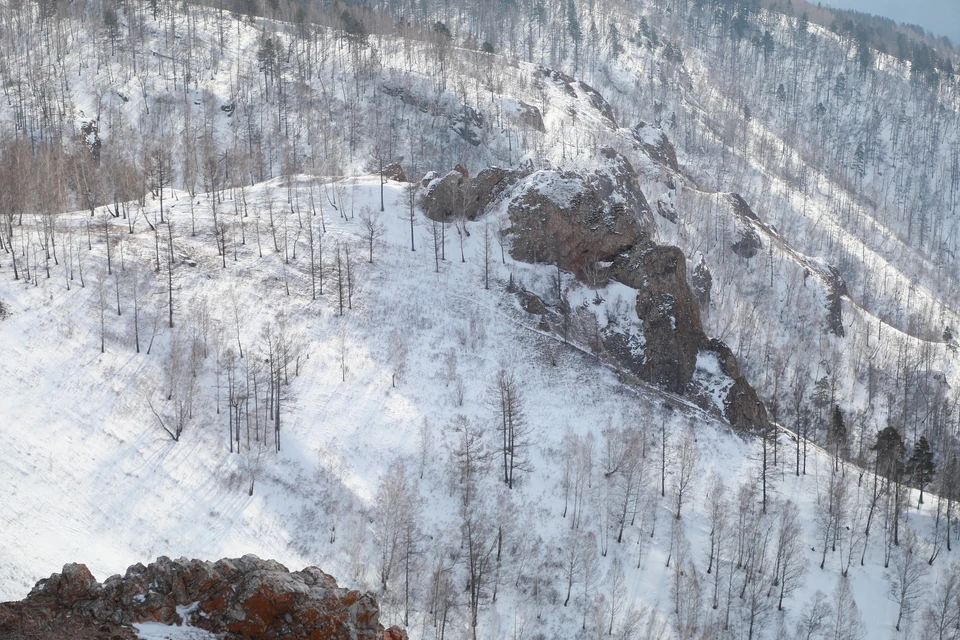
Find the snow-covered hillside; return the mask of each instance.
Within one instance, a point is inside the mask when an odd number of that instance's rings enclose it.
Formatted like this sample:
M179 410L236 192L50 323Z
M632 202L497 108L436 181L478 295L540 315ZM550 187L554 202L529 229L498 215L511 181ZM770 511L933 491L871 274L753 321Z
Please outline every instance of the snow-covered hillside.
M240 6L236 12L187 4L11 4L0 11L0 249L0 478L10 489L0 505L0 598L16 598L66 561L86 561L100 578L160 554L213 558L252 552L298 567L316 563L345 583L378 592L387 622L408 625L414 638L686 637L955 637L957 468L957 307L958 110L955 77L914 78L905 62L875 51L866 61L849 35L758 8L660 0L627 6L574 2L503 7L503 13L423 2L400 20L399 5L376 9ZM511 258L511 206L524 203L512 186L458 194L434 223L419 206L432 186L494 165L526 178L563 210L578 207L584 183L613 159L630 170L630 189L597 190L601 212L634 210L645 242L679 246L706 335L724 340L781 429L760 439L735 434L720 417L732 381L715 351L691 354L699 404L638 381L602 349L601 330L624 331L639 362L646 354L635 289L604 276L618 256L530 254L531 265ZM936 475L902 465L923 435L933 447Z
M611 621L618 637L746 636L769 637L802 629L820 590L836 605L849 584L869 638L893 636L897 610L888 600L883 506L877 508L863 563L859 565L872 478L846 466L834 476L832 458L811 446L806 477L792 475L793 444L785 436L770 471L767 514L761 513L760 447L689 404L651 388L628 386L587 352L541 330L506 285L526 286L549 278L553 270L494 257L490 290L483 289L484 228L496 219L466 223L463 244L451 224L437 273L431 225L418 213L412 253L406 194L397 182L384 187L385 212L379 214L379 177L342 183L340 212L319 198L329 179L283 178L232 193L219 206L228 220L225 268L213 233L212 197L168 193L175 230L173 271L174 329L167 328L166 242L141 224L133 235L113 217L112 276L107 274L105 236L93 229L87 250L87 213L62 217L83 260L83 283L63 267L29 286L5 278L0 292L11 313L0 325L3 476L10 498L2 502L2 597L22 597L33 582L68 561L86 561L100 579L157 554L214 557L252 552L293 565L317 564L349 584L380 592L388 623L404 623L404 551L410 549L410 629L416 638L434 637L446 611L447 637L470 637L470 591L464 591L473 562L486 562L477 602L477 637L605 636ZM230 452L227 378L252 376L280 332L291 350L281 409L280 452L261 414L244 417L238 453ZM524 403L526 436L513 490L503 484L497 410L490 391L501 369L512 374ZM920 531L924 584L941 581L953 564L943 545L943 521L934 535L934 498L918 513L913 496L899 529ZM592 292L570 280L570 299L624 309L622 284ZM334 255L350 249L352 293L341 316ZM828 489L842 480L846 497L835 535L823 526ZM308 230L324 266L323 294L312 300ZM385 226L370 263L362 220L370 212ZM188 379L190 412L178 442L163 430L186 397ZM845 611L823 620L823 630L853 623L855 614ZM133 287L138 286L141 353L135 351ZM411 516L411 546L390 537ZM903 626L919 638L924 615ZM787 582L773 580L785 562L790 562ZM720 562L709 560L712 528ZM927 570L933 543L943 555ZM380 577L386 565L393 569L384 592ZM163 270L154 274L157 241ZM788 585L778 613L779 584ZM198 234L188 232L192 207ZM825 534L830 548L820 569ZM317 215L305 205L314 193Z

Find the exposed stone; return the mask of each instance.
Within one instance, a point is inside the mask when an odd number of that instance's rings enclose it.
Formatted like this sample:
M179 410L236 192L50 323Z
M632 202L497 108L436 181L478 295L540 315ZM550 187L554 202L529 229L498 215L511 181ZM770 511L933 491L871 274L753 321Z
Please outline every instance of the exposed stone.
M546 131L541 112L539 108L517 99L516 104L516 111L512 116L519 124L524 125L532 129L542 133Z
M555 84L566 92L570 97L577 98L577 94L573 86L575 79L568 75L558 71L543 67L539 67L540 74L550 80Z
M743 197L736 193L730 193L728 196L732 204L735 215L758 222L760 222L760 218L754 213Z
M408 640L408 635L405 630L398 628L400 627L393 626L383 631L382 640Z
M662 130L642 121L633 129L634 138L651 159L664 165L675 171L679 172L679 167L674 146Z
M756 392L743 376L735 378L734 383L730 388L724 401L724 415L728 422L737 430L758 433L768 424L768 417L765 407Z
M382 174L384 179L399 182L408 182L407 177L402 167L399 163L391 163L383 168Z
M702 327L697 303L686 281L686 258L678 247L650 245L633 251L629 257L615 266L614 278L638 290L636 312L642 323L646 340L644 369L636 373L643 379L656 384L674 393L683 393L695 370L698 351L707 340Z
M589 85L582 81L578 83L580 89L585 93L591 105L598 110L601 114L609 123L614 129L617 125L611 105L607 102L599 92Z
M709 342L702 328L700 309L708 307L712 278L702 260L692 279L698 285L693 289L687 281L686 258L678 247L655 245L648 231L651 213L629 162L611 149L601 149L599 156L607 161L605 167L586 176L571 172L539 171L524 178L512 190L508 207L511 256L520 261L556 264L589 282L591 265L609 262L609 277L637 290L636 312L643 332L609 326L599 334L606 352L638 377L677 394L691 393L699 351L709 348L718 352L724 371L734 381L724 402L724 416L740 430L758 430L767 423L765 411L752 388L740 374L735 357L720 341ZM528 297L521 296L521 303L527 311L540 308Z
M679 219L675 206L668 198L662 196L657 199L656 208L658 214L665 219L675 224L678 223Z
M598 261L608 261L630 248L642 233L636 216L623 207L611 206L598 191L575 174L552 171L540 171L530 176L524 183L522 192L511 201L508 209L511 225L508 233L512 236L511 255L516 259L528 262L559 263L562 268L582 276L585 265Z
M237 559L224 559L214 563L198 560L160 558L145 568L142 564L132 565L123 577L113 576L100 585L83 565L67 564L61 573L40 581L23 602L0 604L0 637L7 639L112 637L131 638L131 624L146 622L190 625L233 639L378 640L382 635L390 640L407 638L401 630L393 628L387 636L380 626L378 604L372 595L340 588L334 579L314 566L294 573L275 561L248 556ZM49 635L49 629L70 629L70 635Z
M29 595L41 594L48 597L53 597L59 606L71 606L81 601L95 596L100 588L100 586L87 567L81 564L68 564L63 567L61 574L52 574L50 578L39 581Z
M439 221L448 221L463 215L469 220L474 220L486 210L487 206L499 196L507 187L515 182L519 174L515 171L494 167L483 169L475 178L470 179L467 170L458 164L454 170L439 178L434 178L424 185L427 189L421 199L421 205L426 215L431 219Z
M528 313L534 315L542 315L548 312L547 306L540 297L530 292L524 290L518 292L517 295L522 308Z
M467 105L462 105L460 112L454 116L450 126L460 137L473 146L479 146L482 141L481 134L484 122L483 114Z
M430 183L434 180L438 178L437 172L433 171L429 171L422 177L421 182L421 187L427 188Z
M418 108L421 112L430 114L434 116L443 116L447 118L453 131L472 146L477 146L482 142L481 134L484 122L483 114L467 105L458 105L453 101L444 101L419 95L407 88L385 84L380 88L384 94L398 98L405 104Z
M702 313L709 309L712 287L712 275L705 261L702 257L696 265L691 276L691 289L699 305Z
M508 209L511 222L511 256L522 261L555 263L583 278L585 267L598 262L611 262L648 236L652 225L651 210L641 190L633 167L625 157L608 148L602 148L600 152L601 167L589 174L583 175L571 172L538 171L525 178L514 190Z
M744 225L739 228L737 241L731 245L731 250L739 256L746 259L750 259L756 256L759 251L763 248L763 244L759 235L755 229L751 226Z

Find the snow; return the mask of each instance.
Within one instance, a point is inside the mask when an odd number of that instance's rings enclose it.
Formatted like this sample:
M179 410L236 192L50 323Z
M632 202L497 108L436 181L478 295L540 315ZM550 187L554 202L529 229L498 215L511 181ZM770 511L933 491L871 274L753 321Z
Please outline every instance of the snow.
M193 603L191 606L176 606L177 613L184 621L182 625L168 625L152 622L133 624L140 640L215 640L218 636L202 629L190 625L188 621L188 615L195 610L199 603Z
M527 394L527 413L537 433L531 474L509 495L491 477L485 480L487 491L518 510L516 535L535 532L547 549L565 535L558 458L565 429L597 438L608 416L617 424L638 415L653 428L666 421L671 441L693 426L701 458L698 485L705 492L707 477L723 478L732 491L757 473L757 444L737 437L713 417L682 402L665 414L663 393L646 386L626 387L585 348L564 348L558 336L542 333L503 288L510 273L547 299L553 267L496 262L496 286L486 292L481 284L480 233L465 239L463 263L453 239L438 275L420 229L416 253L410 251L402 185L387 183L386 236L367 265L357 222L326 210L325 256L336 243L352 243L356 274L353 308L339 319L329 277L321 300L310 300L302 238L296 261L288 265L272 249L259 258L255 241L238 247L238 262L220 267L202 195L197 238L183 233L176 246L198 264L176 266L180 323L204 302L213 319L229 326L235 296L244 312L242 339L249 354L256 353L259 330L280 312L303 340L299 377L293 377L280 454L267 453L253 496L248 496L244 458L227 451L225 416L214 413L214 387L209 360L202 368L196 414L176 443L155 424L140 390L162 387L170 333L158 336L151 356L132 352L129 310L109 320L106 354L99 354L99 316L93 279L106 260L101 243L86 258L87 287L65 290L61 280L39 278L36 287L0 280L0 295L11 302L12 315L0 325L0 348L5 354L0 385L6 420L18 428L0 430L0 478L10 489L10 499L0 504L1 597L21 598L35 581L67 561L85 561L100 579L158 555L213 558L251 553L274 558L293 568L315 563L347 585L375 590L370 509L379 478L392 463L415 470L420 430L426 419L435 444L418 489L425 503L424 526L449 543L456 512L443 461L452 436L445 428L452 413L463 412L482 423L487 415L485 388L500 365L514 368ZM655 507L661 514L652 540L647 529L628 528L629 545L615 545L604 566L619 557L627 568L632 601L663 621L671 620L669 553L673 518L669 498ZM576 623L578 609L541 601L539 620L522 593L505 587L497 604L485 607L482 625L508 625L519 616L544 631ZM831 464L828 454L812 451L806 478L793 476L790 456L781 452L774 496L798 503L808 528L814 523L819 488ZM593 291L568 278L565 283L571 302L590 311L600 324L635 322L635 291L615 282ZM886 590L878 540L872 539L866 566L850 576L872 637L885 637L892 615L869 605L884 602ZM838 577L839 554L828 554L828 567L820 573L818 552L810 551L807 584L791 597L783 621L789 627L816 589L830 594ZM706 501L696 497L684 508L683 531L690 544L690 560L702 568L709 532ZM149 274L153 237L145 227L123 241L127 275L139 261ZM696 376L719 402L730 379L722 375L715 355L700 353ZM350 180L346 196L356 209L379 204L378 178ZM276 182L247 188L248 204L262 213L266 199L284 192ZM182 637L197 630L141 626L142 638ZM933 497L907 520L922 532L929 526ZM426 638L429 616L414 617L411 638ZM397 623L400 610L384 599L384 622ZM457 407L456 378L467 381L463 407ZM346 381L340 367L341 342L347 349ZM294 180L304 199L310 179ZM173 214L184 217L182 193ZM816 546L814 532L807 530L808 549ZM83 213L64 220L83 225ZM545 355L552 350L558 359L555 367Z
M554 598L556 558L569 524L563 517L561 452L565 430L600 443L605 425L639 424L648 428L655 456L658 426L665 425L669 443L693 428L700 456L695 496L676 521L670 497L654 502L658 519L628 528L627 540L602 561L606 572L618 557L626 565L631 603L672 624L671 528L681 526L702 580L709 530L705 492L722 478L733 495L741 484L758 485L759 444L736 436L712 415L612 371L585 341L566 344L523 312L504 288L509 276L552 305L554 268L496 259L492 290L483 290L479 222L470 224L462 261L453 227L438 274L419 218L416 253L410 251L403 184L386 184L385 237L368 265L356 212L379 208L379 179L363 175L370 140L347 152L342 121L322 133L334 143L336 162L311 158L314 175L273 179L247 188L246 244L240 245L235 192L223 204L232 229L226 269L215 251L209 195L197 195L198 236L189 236L191 199L185 192L168 193L177 231L175 279L177 328L197 325L201 310L231 338L236 323L250 358L261 357L261 329L285 321L302 343L299 375L292 378L280 453L266 452L252 497L246 493L254 460L226 449L226 411L216 412L212 355L199 366L197 408L179 443L171 441L155 422L145 398L163 404L173 338L187 339L160 326L151 355L133 352L129 290L136 273L148 282L143 322L163 313L165 283L152 275L153 237L142 223L127 237L122 220L112 222L122 245L123 313L106 313L106 353L100 354L99 276L112 294L101 238L84 244L85 212L57 218L85 263L86 288L59 266L31 283L13 282L5 262L0 270L0 298L11 313L0 325L0 479L9 492L0 507L0 598L18 598L65 562L84 561L101 578L162 554L214 558L255 553L297 567L315 563L351 587L379 590L373 565L376 528L371 509L379 480L392 465L416 470L421 432L434 439L419 488L433 555L458 542L457 501L446 464L454 438L447 427L458 412L487 423L486 388L501 366L513 367L524 386L536 436L531 474L511 495L488 477L484 488L514 528L511 564L528 553L549 586L533 593L517 576L482 613L481 633L503 638L522 621L528 632L558 638L579 626L580 600L565 608ZM763 90L749 97L760 101L743 149L722 140L713 118L739 97L724 91L712 52L685 49L685 68L675 72L657 53L626 43L622 59L582 73L624 117L676 112L682 126L669 131L683 166L698 183L671 174L642 154L631 155L648 201L675 205L677 225L656 216L655 239L703 256L714 277L712 303L704 312L704 329L731 345L749 381L770 390L780 366L785 381L808 365L810 378L835 375L845 410L867 414L870 429L888 422L888 409L871 400L858 369L865 355L884 376L900 370L900 353L922 353L953 389L960 383L956 354L916 325L920 315L957 328L952 273L904 241L897 204L887 216L852 198L824 171L810 170L803 193L788 172L773 171L756 150L761 140L790 166L807 162L802 149L781 132ZM532 90L533 63L501 64L502 89L438 91L426 71L430 47L385 36L376 43L385 76L403 80L415 95L437 95L437 110L496 105L515 115L522 100L541 108L547 134L489 128L475 150L418 108L405 109L397 140L432 131L423 154L433 180L461 160L469 167L529 163L533 187L561 206L570 206L580 186L557 169L592 170L599 147L632 148L634 132L628 127L613 132L597 110L550 81ZM95 112L105 94L102 139L134 147L145 125L138 117L169 91L169 79L150 72L143 87L119 59L88 65L95 55L78 47L67 55L77 122ZM807 476L794 476L791 434L783 432L771 504L790 499L801 509L807 573L804 586L768 621L764 633L792 629L816 590L830 594L840 577L843 550L829 553L822 571L815 526L831 464L831 454L812 448ZM350 245L356 268L353 308L338 318L328 273L324 296L311 301L302 232L293 258L273 250L267 208L293 236L302 229L287 197L303 204L314 194L326 217L325 262L338 242ZM222 142L242 132L240 109L230 118L219 107L235 100L235 81L249 71L260 36L268 27L290 39L284 25L260 19L230 26L230 45L189 93L192 114ZM624 330L640 356L644 340L635 309L636 292L615 283L591 290L564 273L562 285L572 305L601 329ZM864 567L853 566L849 576L870 638L895 637L880 534L869 539ZM737 221L722 192L735 187L765 223L755 225L765 249L750 262L729 253ZM851 295L842 302L847 339L824 334L825 291L815 278L841 262ZM698 354L696 378L719 411L730 383L712 353ZM877 79L850 79L853 94L906 77L905 66L881 55ZM332 43L332 62L317 73L331 87L357 76ZM909 512L905 518L929 544L935 498ZM838 36L812 24L814 56L830 56ZM214 50L213 11L194 7L200 34ZM430 617L422 606L412 619L411 638L433 637ZM814 62L796 56L802 89L815 96ZM848 138L858 121L859 97L836 120ZM746 59L740 74L769 84L768 69ZM846 466L861 504L872 478ZM934 584L954 560L944 551L925 581ZM395 595L383 597L387 623L402 619ZM347 117L362 114L374 104L369 94L349 109L336 102ZM782 43L790 39L788 22L766 18ZM651 124L638 132L644 142L657 144L662 131ZM122 104L100 86L104 77L115 77ZM908 121L927 109L919 101L903 105ZM157 637L198 629L143 628ZM149 25L157 52L168 54L159 30ZM256 215L261 225L263 256L251 234ZM317 82L309 98L331 100ZM943 242L955 246L958 235L947 226ZM915 622L902 637L922 637Z
M722 371L717 354L711 351L702 351L697 354L696 369L694 375L694 380L705 392L722 416L725 409L725 401L728 392L734 381Z
M581 181L575 178L565 178L557 171L537 171L527 179L525 183L528 188L536 191L556 203L559 207L568 208L572 206L575 197L579 195L583 189Z

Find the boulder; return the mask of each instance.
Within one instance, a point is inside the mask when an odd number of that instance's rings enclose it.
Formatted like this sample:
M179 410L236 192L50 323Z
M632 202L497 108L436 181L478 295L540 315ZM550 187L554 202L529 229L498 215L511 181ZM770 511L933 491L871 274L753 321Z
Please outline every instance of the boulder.
M406 175L401 165L395 162L383 167L382 175L385 180L389 180L406 183L408 180Z
M82 601L91 599L97 595L100 588L99 584L85 565L71 563L64 566L60 574L52 574L50 578L39 581L31 592L29 596L53 597L58 605L68 607L75 605Z
M382 637L382 640L408 640L408 635L405 630L399 628L399 627L394 626L384 630Z

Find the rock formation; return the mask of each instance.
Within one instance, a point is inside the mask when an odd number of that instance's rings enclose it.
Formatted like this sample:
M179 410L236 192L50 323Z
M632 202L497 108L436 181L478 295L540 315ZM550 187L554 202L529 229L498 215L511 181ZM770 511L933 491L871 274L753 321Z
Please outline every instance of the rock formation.
M685 256L678 247L657 245L650 236L652 211L638 185L637 175L626 157L606 148L599 153L604 162L592 174L540 170L521 179L509 196L511 254L516 260L554 264L588 282L601 269L610 278L637 290L636 312L642 326L642 343L634 336L608 332L602 335L607 352L632 373L673 393L697 397L695 374L701 351L715 351L726 375L733 381L724 401L724 417L739 430L758 431L767 425L766 413L754 390L740 373L734 356L722 342L706 337L701 322L700 305L709 295L709 274L699 273L701 302L688 283ZM715 406L707 404L705 408L715 411Z
M187 624L230 639L406 640L406 633L396 627L385 631L379 623L379 608L374 596L339 587L334 578L313 566L293 573L277 562L250 555L215 562L161 557L149 565L136 564L128 568L124 576L116 575L99 584L83 564L67 564L60 573L38 582L24 601L0 604L0 637L8 640L59 639L94 639L124 640L136 637L133 624L151 622L173 625Z

